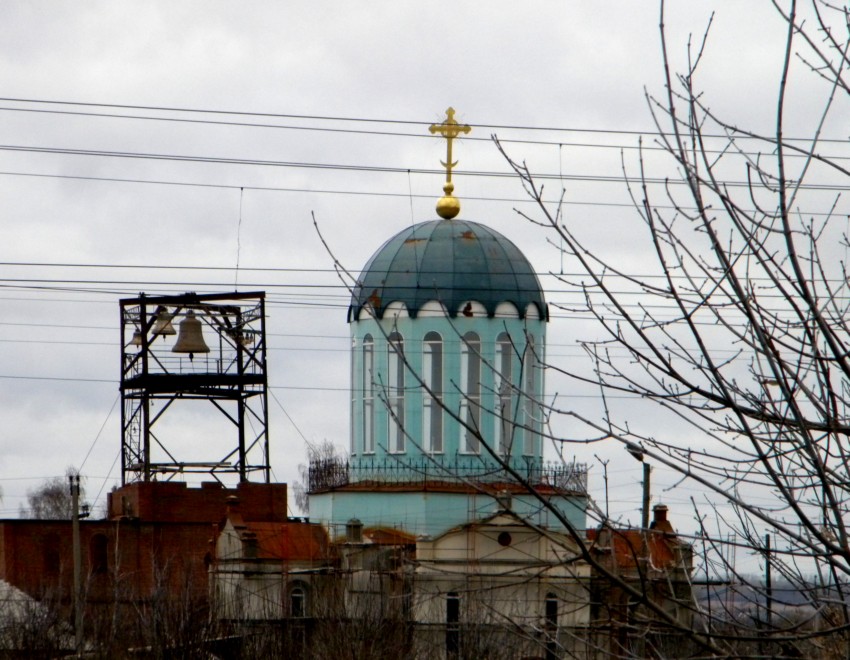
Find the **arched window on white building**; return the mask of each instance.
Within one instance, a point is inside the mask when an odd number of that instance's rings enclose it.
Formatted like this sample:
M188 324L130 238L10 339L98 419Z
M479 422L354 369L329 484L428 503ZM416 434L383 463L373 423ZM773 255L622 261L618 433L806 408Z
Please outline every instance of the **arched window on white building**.
M405 373L403 339L399 333L394 332L389 335L387 348L388 362L388 384L387 393L389 412L389 419L388 448L391 453L401 453L405 451L404 418L404 401Z
M461 419L463 423L461 430L461 453L478 453L480 449L479 444L481 393L481 344L479 336L473 332L468 332L463 336L461 351L461 367L460 380L462 398L461 403Z
M425 451L432 453L443 453L443 413L442 402L443 380L443 347L442 338L437 332L428 332L425 336L423 342L423 380L428 389L424 391L423 410L423 440Z
M458 593L454 592L449 592L446 597L446 655L450 658L456 658L460 650L460 597Z
M556 660L560 655L558 651L560 647L558 636L558 601L557 596L553 593L547 593L545 600L545 620L544 629L546 637L546 654L545 656L546 660Z
M375 403L374 356L374 342L372 336L368 334L364 337L362 351L362 378L363 416L362 420L363 442L363 453L374 453L375 449L374 427Z
M289 588L289 616L292 618L303 618L308 616L308 589L306 585L300 582L296 582Z
M496 412L495 423L495 447L501 456L509 456L511 452L513 429L512 382L513 346L510 336L504 332L499 334L496 340L496 352L495 363L496 373L495 408Z

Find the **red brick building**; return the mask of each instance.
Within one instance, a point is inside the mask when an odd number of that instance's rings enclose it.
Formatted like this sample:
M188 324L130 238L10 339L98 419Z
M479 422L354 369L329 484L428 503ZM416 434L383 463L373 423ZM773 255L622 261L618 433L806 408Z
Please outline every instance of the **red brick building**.
M81 520L80 525L83 581L88 605L147 600L164 589L169 593L187 592L200 601L206 600L208 592L207 570L217 526L225 517L228 497L235 494L258 522L285 522L287 518L287 489L285 484L242 483L232 490L215 483L205 483L199 488L190 488L183 482L136 482L109 493L109 518L104 520ZM66 605L71 602L73 572L72 521L29 520L0 520L0 578L37 599L51 598Z
M673 657L680 653L689 636L681 632L691 630L694 615L692 587L690 577L693 570L693 547L679 538L667 517L668 507L660 503L653 508L654 518L649 529L615 528L607 525L587 533L597 563L604 568L607 575L595 574L591 581L591 626L596 636L596 643L615 657ZM634 594L608 578L614 576L634 589ZM659 616L655 608L662 610L670 618Z

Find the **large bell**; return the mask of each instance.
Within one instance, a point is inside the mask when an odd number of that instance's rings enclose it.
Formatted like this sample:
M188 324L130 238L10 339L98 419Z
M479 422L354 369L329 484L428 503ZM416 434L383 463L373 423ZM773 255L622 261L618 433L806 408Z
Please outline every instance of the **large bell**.
M183 321L179 324L180 328L178 338L172 350L175 353L188 353L191 361L196 353L209 353L210 351L204 340L202 332L202 322L197 318L192 310L188 310Z
M172 324L173 315L169 313L165 306L161 305L157 307L155 314L155 320L151 331L153 337L161 335L175 335L177 333Z

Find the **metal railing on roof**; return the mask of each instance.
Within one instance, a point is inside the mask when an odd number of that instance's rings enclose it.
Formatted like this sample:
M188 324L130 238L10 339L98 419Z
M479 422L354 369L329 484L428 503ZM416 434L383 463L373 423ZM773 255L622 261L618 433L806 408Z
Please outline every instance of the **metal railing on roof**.
M426 459L407 461L400 458L366 463L362 462L354 464L342 458L323 458L311 461L308 468L308 492L314 493L331 490L354 484L374 484L424 486L429 483L520 483L511 472L501 467L483 464L441 463ZM516 466L515 470L524 482L534 487L546 487L565 492L582 495L587 494L587 466L583 464L543 463L530 462L525 465Z

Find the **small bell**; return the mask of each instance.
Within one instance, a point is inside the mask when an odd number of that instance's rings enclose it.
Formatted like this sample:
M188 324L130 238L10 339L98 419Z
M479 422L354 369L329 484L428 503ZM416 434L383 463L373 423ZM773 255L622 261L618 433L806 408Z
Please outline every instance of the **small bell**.
M188 310L185 319L179 323L180 328L178 338L172 350L175 353L188 353L191 362L195 353L209 353L210 351L204 340L202 332L202 322L197 318L192 310Z
M253 333L249 331L232 330L227 332L235 344L239 344L243 347L249 347L254 341L254 337Z
M133 334L130 344L132 346L138 347L142 346L142 334L140 330L136 329Z
M177 333L172 324L173 315L169 313L166 307L161 305L157 307L155 314L155 321L151 332L152 332L153 337L159 336L174 335Z

